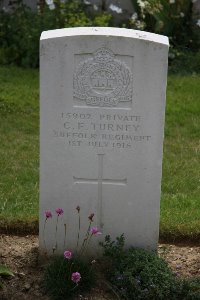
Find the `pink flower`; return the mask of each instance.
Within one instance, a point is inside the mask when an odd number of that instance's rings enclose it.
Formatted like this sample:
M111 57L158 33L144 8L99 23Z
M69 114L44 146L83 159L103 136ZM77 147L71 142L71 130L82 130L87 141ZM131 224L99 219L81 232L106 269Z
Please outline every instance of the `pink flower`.
M91 213L88 218L91 222L93 221L94 213Z
M77 283L81 280L81 276L79 272L74 272L73 274L72 272L71 279L72 281L76 283Z
M97 235L101 235L102 234L98 229L97 227L92 227L90 230L90 232L91 234L96 236Z
M55 210L58 216L63 214L64 212L65 211L61 208L58 208Z
M69 260L70 259L72 258L72 252L68 250L67 249L64 253L64 257Z
M52 218L52 214L51 211L45 211L45 213L46 219L51 218Z

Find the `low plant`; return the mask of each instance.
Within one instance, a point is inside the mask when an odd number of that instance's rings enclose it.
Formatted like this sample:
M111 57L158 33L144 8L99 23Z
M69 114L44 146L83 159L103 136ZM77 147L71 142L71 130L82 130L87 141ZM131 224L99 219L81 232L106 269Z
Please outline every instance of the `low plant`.
M106 236L105 242L101 244L104 249L104 255L108 258L110 262L106 271L109 280L113 288L121 299L145 299L152 300L157 299L162 300L166 299L175 300L184 300L200 299L200 287L199 285L200 279L190 281L178 279L172 272L165 261L159 257L155 252L139 249L131 248L127 250L124 249L124 236L122 235L112 242L110 236Z
M75 294L79 292L85 291L90 289L93 284L94 284L95 280L94 272L92 264L89 264L77 257L73 258L69 258L57 256L52 258L52 262L48 266L45 271L43 281L43 286L48 293L53 299L57 300L68 299Z
M137 249L131 248L126 251L124 248L124 236L122 235L115 242L111 240L110 236L105 237L105 241L102 245L104 249L104 255L110 259L111 259L112 263L108 272L110 281L120 296L125 299L168 299L171 292L170 288L173 286L174 276L167 265L165 261L158 257L155 253L141 249Z
M178 300L200 300L200 277L195 278L185 279L179 280L177 278L174 288L174 297L171 299Z
M0 265L0 278L1 280L1 277L7 277L14 276L13 272L5 265ZM0 288L3 288L3 282L0 280Z
M57 250L58 245L57 240L57 235L59 219L64 213L64 209L58 207L55 211L56 215L56 225L54 238L52 250L53 255L50 262L45 271L43 281L43 286L46 291L53 299L57 300L68 299L78 292L81 292L90 289L95 281L94 266L95 260L89 262L85 259L85 255L90 243L91 237L101 234L97 227L91 225L94 217L94 213L91 213L88 218L89 222L87 230L85 235L81 244L80 243L80 234L81 226L80 207L77 205L76 210L78 214L78 225L77 238L76 249L73 254L71 250L63 250L63 256L57 255ZM43 232L43 239L44 247L47 254L48 252L46 246L45 235L45 231L47 223L53 217L53 213L48 210L45 213L45 218ZM65 233L64 244L64 248L66 241L66 226L64 226Z

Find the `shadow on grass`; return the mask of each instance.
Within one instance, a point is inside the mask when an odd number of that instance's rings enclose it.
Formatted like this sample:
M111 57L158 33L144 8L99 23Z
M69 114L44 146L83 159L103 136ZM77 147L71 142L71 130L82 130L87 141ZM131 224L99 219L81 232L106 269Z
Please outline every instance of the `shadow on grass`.
M0 221L0 234L14 235L23 236L30 234L33 235L38 235L39 233L39 225L38 220L34 220L29 222L19 221L12 221L11 223L5 222ZM191 245L191 246L195 245L199 246L200 244L200 233L192 234L185 234L178 232L177 233L171 232L161 232L159 238L159 243L167 243L185 245Z
M23 236L29 234L34 235L38 235L39 233L39 225L38 220L34 220L29 222L19 221L12 221L10 224L7 220L6 222L0 221L0 234L16 235Z

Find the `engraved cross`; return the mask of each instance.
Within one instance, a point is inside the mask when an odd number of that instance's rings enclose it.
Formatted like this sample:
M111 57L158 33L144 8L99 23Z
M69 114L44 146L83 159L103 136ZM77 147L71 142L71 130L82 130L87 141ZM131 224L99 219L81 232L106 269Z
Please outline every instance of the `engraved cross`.
M103 213L102 204L103 206L102 196L103 184L120 185L126 185L127 183L127 178L121 179L113 179L103 178L103 163L104 155L106 154L97 154L98 156L98 178L90 179L92 178L81 178L73 176L74 182L75 183L80 183L84 184L93 183L98 184L98 210L99 214L98 219L99 219L98 224L99 222L99 228L102 229L103 227Z

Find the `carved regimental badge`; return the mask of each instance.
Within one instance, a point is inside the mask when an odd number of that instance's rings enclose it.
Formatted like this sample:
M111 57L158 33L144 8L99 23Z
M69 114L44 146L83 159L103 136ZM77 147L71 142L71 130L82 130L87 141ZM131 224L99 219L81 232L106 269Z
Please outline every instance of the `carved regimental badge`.
M105 48L101 48L94 53L91 58L86 59L80 63L75 70L73 82L74 86L74 98L85 102L88 106L109 107L113 107L117 106L119 102L132 102L132 80L133 82L131 69L126 65L126 63L117 59L111 50Z

